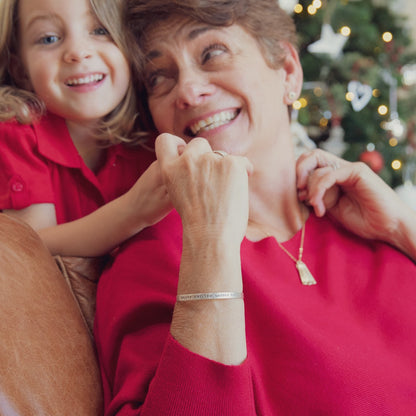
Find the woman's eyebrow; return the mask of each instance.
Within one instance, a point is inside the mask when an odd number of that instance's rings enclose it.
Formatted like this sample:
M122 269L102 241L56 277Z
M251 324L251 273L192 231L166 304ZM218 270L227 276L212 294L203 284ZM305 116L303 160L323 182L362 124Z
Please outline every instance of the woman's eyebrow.
M187 37L189 40L193 40L194 39L200 35L210 30L212 30L216 29L211 26L202 26L204 27L199 27L195 29L194 29L189 33Z
M215 30L217 28L210 26L201 26L203 27L198 27L190 31L186 37L187 40L193 40L202 34L206 33L206 32L211 30ZM159 50L155 49L151 49L146 55L146 60L150 61L157 58L161 56L162 54Z

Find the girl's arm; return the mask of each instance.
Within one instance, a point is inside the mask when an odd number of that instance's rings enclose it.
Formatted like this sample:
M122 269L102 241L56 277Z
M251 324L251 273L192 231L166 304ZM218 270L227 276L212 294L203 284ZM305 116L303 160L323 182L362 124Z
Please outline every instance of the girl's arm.
M33 227L39 234L53 255L58 254L65 256L81 256L86 257L99 256L107 253L127 239L144 228L157 222L165 216L172 208L165 188L161 181L158 165L155 161L137 181L130 190L123 195L101 207L89 215L74 221L63 224L57 225L54 204L35 204L21 210L4 210L6 214L20 218Z

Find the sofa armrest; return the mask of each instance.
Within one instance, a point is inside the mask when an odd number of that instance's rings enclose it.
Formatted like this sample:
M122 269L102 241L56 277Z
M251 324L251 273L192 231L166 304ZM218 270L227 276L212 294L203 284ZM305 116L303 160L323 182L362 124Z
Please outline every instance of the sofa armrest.
M22 415L41 415L50 416L65 415L96 416L102 414L102 395L100 378L94 348L76 303L54 260L36 233L28 226L0 213L0 412L1 416Z

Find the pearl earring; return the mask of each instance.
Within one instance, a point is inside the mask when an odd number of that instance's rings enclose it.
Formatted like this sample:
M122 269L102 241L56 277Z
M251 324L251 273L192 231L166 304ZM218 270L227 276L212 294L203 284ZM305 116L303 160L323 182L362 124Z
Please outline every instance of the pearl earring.
M296 92L292 91L291 90L288 94L288 97L290 101L294 101L297 97L297 96Z

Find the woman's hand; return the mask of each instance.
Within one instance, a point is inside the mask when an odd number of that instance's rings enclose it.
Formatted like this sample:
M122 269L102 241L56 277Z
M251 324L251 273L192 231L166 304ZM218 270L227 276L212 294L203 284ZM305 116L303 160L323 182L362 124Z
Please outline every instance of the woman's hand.
M156 154L161 167L162 176L172 202L182 219L184 230L200 234L203 239L209 236L226 236L240 243L245 234L248 220L248 175L252 168L250 162L244 157L228 155L224 156L214 153L206 139L196 138L187 144L181 138L168 134L161 134L156 141Z
M365 238L382 240L390 243L403 250L414 259L416 255L416 232L415 228L416 220L416 212L404 204L393 190L376 174L365 164L360 162L348 162L322 150L315 150L299 157L297 164L297 181L299 200L305 201L313 207L317 216L323 216L327 211L348 229Z

